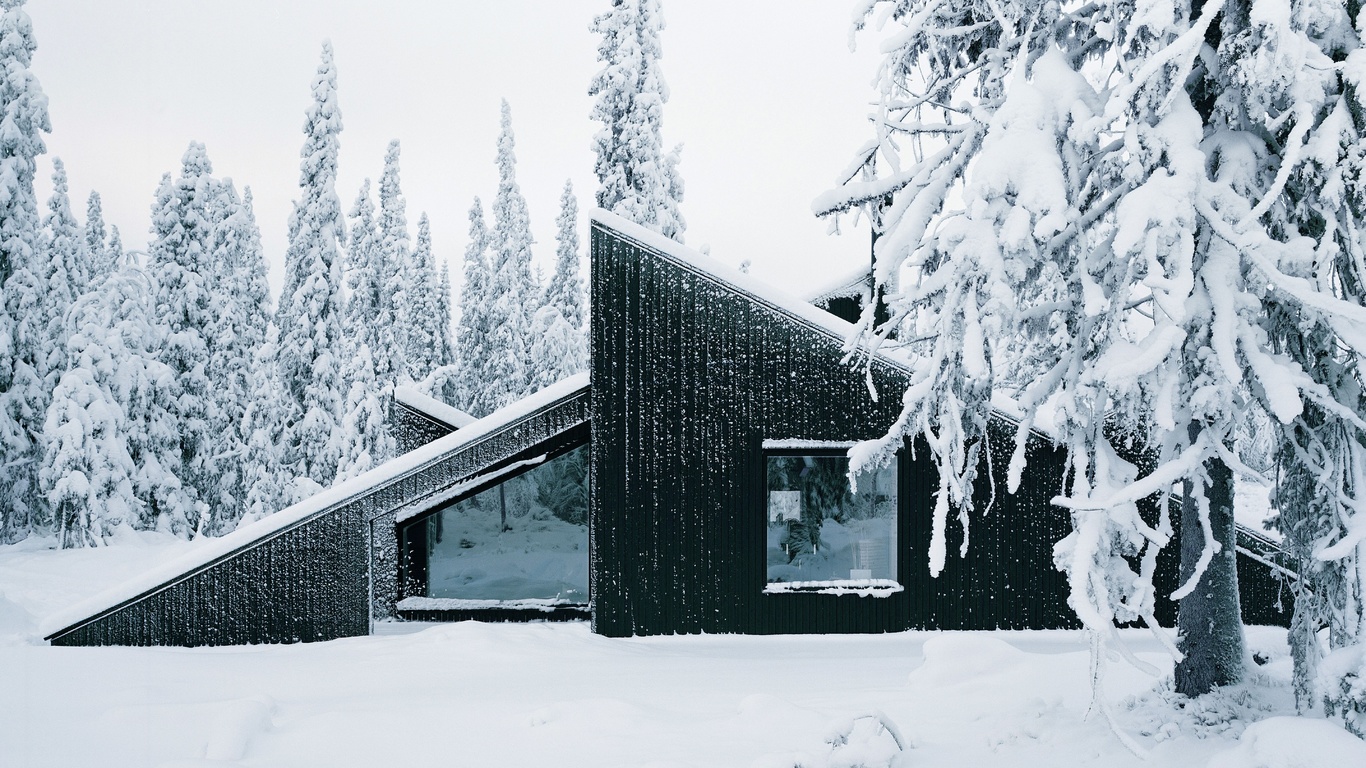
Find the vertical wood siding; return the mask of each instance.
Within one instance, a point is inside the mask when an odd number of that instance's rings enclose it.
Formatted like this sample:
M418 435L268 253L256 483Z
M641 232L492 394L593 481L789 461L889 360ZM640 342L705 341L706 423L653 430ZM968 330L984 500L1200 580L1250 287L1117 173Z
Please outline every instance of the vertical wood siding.
M881 436L897 415L908 372L879 362L871 370L880 399L869 395L862 370L843 364L842 339L669 257L629 240L595 222L592 235L592 495L591 552L595 631L609 635L716 632L764 633L893 631L914 627L954 629L1071 626L1063 577L1052 567L1052 545L1070 529L1066 513L1047 504L1061 483L1061 455L1040 441L1031 445L1031 471L1018 495L1005 494L1004 479L1012 432L1004 422L993 426L992 466L998 489L990 514L974 514L972 544L965 559L956 556L961 534L950 533L950 561L937 580L928 575L929 514L937 478L924 450L907 452L902 461L898 547L899 577L906 590L888 597L808 594L766 595L764 439L853 440ZM983 508L990 490L984 480L978 504Z

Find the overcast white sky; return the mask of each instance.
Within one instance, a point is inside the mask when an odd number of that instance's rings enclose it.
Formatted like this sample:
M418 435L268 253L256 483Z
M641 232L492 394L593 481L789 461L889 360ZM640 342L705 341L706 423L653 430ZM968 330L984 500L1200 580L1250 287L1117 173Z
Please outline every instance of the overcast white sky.
M79 218L91 188L101 192L108 222L119 225L128 248L145 248L153 192L163 171L178 171L180 156L191 139L205 142L216 173L252 187L274 285L278 291L288 216L297 191L301 127L322 39L334 42L343 122L338 193L348 210L364 177L378 178L388 140L402 141L402 180L413 233L420 211L429 212L438 259L449 259L457 283L471 200L478 194L488 207L497 183L494 159L500 97L510 100L517 142L518 178L532 217L537 259L548 271L554 259L554 221L563 182L572 178L582 209L590 208L595 187L587 86L599 66L589 23L608 0L392 0L29 0L38 46L33 67L49 97L53 131L39 169L40 201L50 193L51 156L65 160ZM665 142L682 142L688 245L710 244L713 257L732 265L751 258L754 275L798 293L820 283L822 275L844 273L867 258L868 234L863 228L832 238L810 212L810 201L829 186L870 132L866 121L877 59L874 40L863 38L856 54L848 51L849 0L666 0L663 69L673 95L665 110Z

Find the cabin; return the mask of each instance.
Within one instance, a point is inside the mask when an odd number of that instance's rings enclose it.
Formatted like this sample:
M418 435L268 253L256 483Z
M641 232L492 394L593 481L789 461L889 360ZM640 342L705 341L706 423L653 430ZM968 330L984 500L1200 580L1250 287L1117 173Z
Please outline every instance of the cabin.
M958 557L962 532L950 525L948 562L938 578L928 575L930 517L937 477L924 445L907 441L893 463L849 485L847 449L855 442L886 434L916 360L890 347L871 355L869 371L846 364L846 341L869 293L856 275L803 301L604 211L591 219L590 370L479 419L411 390L396 390L390 413L403 453L362 475L216 540L48 620L43 632L53 645L211 645L314 641L367 634L388 622L586 620L605 636L710 633L873 633L920 629L1033 629L1074 627L1064 576L1053 567L1052 546L1070 530L1068 513L1049 504L1061 487L1064 457L1043 432L1028 442L1029 470L1015 495L1001 489L1017 422L1006 402L993 414L985 457L969 547ZM1288 623L1293 565L1272 540L1240 527L1238 561L1247 623ZM1159 591L1176 588L1176 547L1159 557ZM1176 607L1167 601L1157 618L1174 624Z

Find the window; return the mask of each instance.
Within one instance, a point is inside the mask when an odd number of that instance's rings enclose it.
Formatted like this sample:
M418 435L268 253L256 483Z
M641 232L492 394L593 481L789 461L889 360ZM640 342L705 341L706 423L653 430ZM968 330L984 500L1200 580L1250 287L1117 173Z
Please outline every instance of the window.
M799 447L784 447L776 441L766 444L767 593L807 591L834 593L887 594L902 590L897 581L897 463L857 476L854 491L848 480L849 459L839 444L804 444Z
M588 447L581 446L423 520L427 558L425 595L430 598L507 602L530 600L576 603L588 603L588 516L587 489Z

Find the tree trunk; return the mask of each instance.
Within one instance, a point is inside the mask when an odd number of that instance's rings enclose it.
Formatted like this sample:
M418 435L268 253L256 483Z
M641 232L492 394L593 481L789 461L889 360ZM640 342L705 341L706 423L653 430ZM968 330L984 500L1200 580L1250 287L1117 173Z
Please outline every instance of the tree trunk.
M1203 465L1210 481L1203 490L1209 501L1209 520L1214 538L1221 550L1214 555L1195 589L1180 601L1178 618L1179 646L1185 658L1175 666L1176 692L1189 696L1202 695L1215 687L1236 684L1242 680L1245 650L1238 591L1232 472L1217 456ZM1185 482L1181 513L1180 544L1180 580L1184 585L1193 573L1206 544L1192 482ZM1199 435L1200 425L1191 425L1192 440Z

